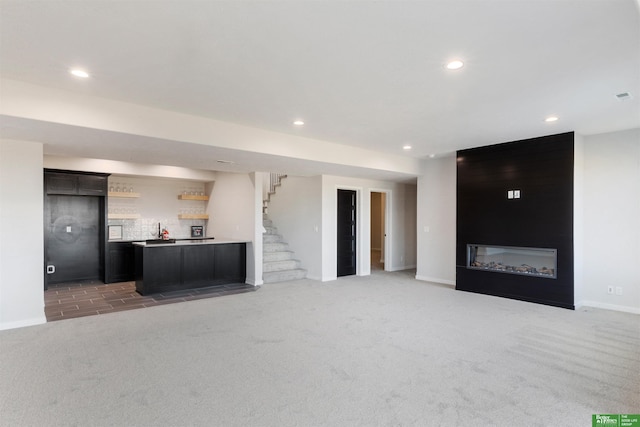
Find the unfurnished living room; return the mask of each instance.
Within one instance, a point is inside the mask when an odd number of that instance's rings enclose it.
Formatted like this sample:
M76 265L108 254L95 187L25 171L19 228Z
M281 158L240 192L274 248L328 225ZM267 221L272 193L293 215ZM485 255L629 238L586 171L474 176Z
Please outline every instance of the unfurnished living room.
M0 0L0 426L640 426L640 106L640 3L635 0L454 0L392 1Z

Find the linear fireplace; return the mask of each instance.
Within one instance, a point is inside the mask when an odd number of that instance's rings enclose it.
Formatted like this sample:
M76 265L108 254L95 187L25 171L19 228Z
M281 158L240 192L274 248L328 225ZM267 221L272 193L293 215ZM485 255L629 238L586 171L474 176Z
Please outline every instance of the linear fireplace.
M508 246L493 246L474 244L467 244L467 268L505 273L527 275L555 279L557 278L557 250L545 248L514 247Z

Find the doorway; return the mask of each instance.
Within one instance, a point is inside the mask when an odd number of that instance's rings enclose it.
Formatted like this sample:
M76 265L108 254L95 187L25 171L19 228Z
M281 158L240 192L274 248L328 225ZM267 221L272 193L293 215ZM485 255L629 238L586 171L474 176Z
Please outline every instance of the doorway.
M45 207L45 231L46 235L45 254L45 261L47 268L47 283L51 284L83 280L102 280L101 241L100 213L101 207L101 197L93 196L48 195Z
M356 274L357 245L356 234L357 227L356 220L357 214L356 198L357 192L353 190L347 190L337 189L337 276L339 277Z
M371 256L370 263L372 271L379 270L385 270L386 242L387 244L386 233L386 193L382 192L376 192L372 191L370 203L371 209L370 229L371 243Z

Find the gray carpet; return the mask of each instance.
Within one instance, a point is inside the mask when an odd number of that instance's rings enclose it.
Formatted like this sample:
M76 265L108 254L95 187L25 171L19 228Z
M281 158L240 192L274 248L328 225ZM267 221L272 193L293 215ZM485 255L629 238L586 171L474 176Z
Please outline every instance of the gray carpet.
M451 288L413 280L410 272L391 273L381 272L368 277L349 277L326 283L305 280L264 286L256 292L63 321L0 332L0 426L501 426L590 426L593 413L640 413L640 316L590 308L574 311L456 291Z

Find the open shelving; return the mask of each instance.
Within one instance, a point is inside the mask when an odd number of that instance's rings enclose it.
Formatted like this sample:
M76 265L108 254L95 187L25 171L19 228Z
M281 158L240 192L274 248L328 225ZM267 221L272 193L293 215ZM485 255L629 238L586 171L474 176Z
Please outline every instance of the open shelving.
M179 196L178 194L178 199L183 200L187 200L204 201L208 201L209 197L205 195L194 195L180 194Z
M178 217L180 219L200 219L207 220L209 219L209 215L207 214L179 214Z
M138 198L140 197L140 193L134 192L108 192L108 197L125 198Z

